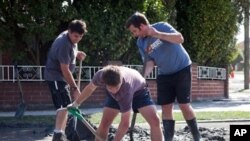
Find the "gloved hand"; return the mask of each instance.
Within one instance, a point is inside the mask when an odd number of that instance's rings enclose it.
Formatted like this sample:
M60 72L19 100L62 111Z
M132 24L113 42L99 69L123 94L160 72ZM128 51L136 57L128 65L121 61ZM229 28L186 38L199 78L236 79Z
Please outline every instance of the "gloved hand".
M73 103L68 105L67 107L67 111L72 115L78 117L76 118L82 119L83 118L81 114L81 112L77 105L74 104L74 101Z

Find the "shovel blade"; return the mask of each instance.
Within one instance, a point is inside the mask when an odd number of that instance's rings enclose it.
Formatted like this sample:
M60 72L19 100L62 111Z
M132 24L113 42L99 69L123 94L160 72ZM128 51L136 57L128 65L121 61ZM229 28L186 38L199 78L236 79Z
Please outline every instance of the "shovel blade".
M23 103L21 103L18 107L16 111L15 116L17 118L22 118L26 109L26 105Z

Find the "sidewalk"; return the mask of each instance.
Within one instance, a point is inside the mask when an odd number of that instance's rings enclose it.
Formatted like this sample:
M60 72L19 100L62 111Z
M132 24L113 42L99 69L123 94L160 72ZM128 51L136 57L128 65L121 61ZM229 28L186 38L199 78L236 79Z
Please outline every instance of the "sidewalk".
M215 100L195 101L191 103L192 106L195 111L195 112L208 111L250 111L250 90L245 90L245 91L230 93L230 98L228 99ZM53 110L47 110L45 111L25 111L24 115L30 115L34 116L43 115L55 115L55 111ZM86 114L91 114L99 112L102 112L102 108L90 108L86 109L81 109L82 112ZM14 117L15 113L16 112L0 112L0 117ZM174 109L175 112L180 112L180 110L177 104L175 104ZM157 106L158 113L159 112L161 112L161 110L160 106Z

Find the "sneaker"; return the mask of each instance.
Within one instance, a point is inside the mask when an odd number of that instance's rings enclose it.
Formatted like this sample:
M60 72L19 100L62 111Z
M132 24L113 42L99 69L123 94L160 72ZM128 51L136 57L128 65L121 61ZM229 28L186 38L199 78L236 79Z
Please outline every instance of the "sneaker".
M65 134L61 133L54 133L52 141L68 141L66 138Z

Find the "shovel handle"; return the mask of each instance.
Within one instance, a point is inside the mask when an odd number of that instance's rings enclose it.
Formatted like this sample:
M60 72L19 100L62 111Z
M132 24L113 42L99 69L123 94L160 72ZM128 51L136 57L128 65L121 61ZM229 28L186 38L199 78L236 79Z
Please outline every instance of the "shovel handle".
M80 61L79 65L78 78L77 85L80 91L81 88L80 85L81 81L81 77L82 67L82 61Z
M18 77L20 77L18 68L16 64L14 66L15 72L17 79L18 84L20 92L20 94L21 102L24 103L23 92L22 86L20 80L20 78Z

